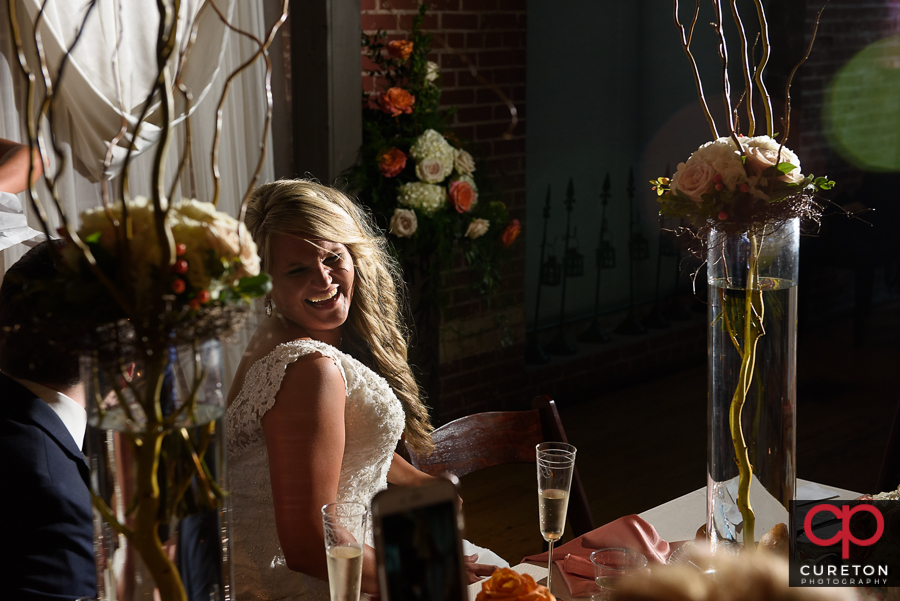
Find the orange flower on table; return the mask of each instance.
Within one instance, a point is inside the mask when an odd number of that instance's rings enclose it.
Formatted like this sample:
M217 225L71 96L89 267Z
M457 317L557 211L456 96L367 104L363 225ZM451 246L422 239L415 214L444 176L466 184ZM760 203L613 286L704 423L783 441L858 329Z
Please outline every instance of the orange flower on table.
M521 225L518 219L514 219L508 224L501 237L501 241L504 247L509 247L514 242L521 232Z
M416 98L406 90L399 87L391 87L379 96L379 105L382 111L392 116L397 116L401 114L410 114Z
M395 147L391 147L380 152L377 158L377 162L380 170L383 176L388 178L396 176L406 167L407 155L402 151Z
M402 60L408 59L413 50L413 42L405 40L395 40L388 42L387 49L389 54L393 57Z
M458 213L463 213L468 212L477 201L477 194L469 182L463 181L452 181L449 186L449 196L450 202Z
M538 585L529 574L520 574L509 568L501 568L494 571L490 578L482 582L482 589L476 597L476 601L555 601L555 598L545 586Z

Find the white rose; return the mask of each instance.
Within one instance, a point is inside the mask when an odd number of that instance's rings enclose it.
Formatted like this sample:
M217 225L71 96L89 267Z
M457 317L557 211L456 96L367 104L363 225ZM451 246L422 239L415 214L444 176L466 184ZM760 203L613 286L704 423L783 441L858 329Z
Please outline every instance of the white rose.
M444 174L446 170L444 165L440 160L433 158L427 158L417 162L416 167L416 174L420 181L432 184L440 183L446 177Z
M473 240L482 236L488 231L490 223L486 219L478 218L472 221L468 226L465 235Z
M435 81L438 77L440 73L439 65L432 61L427 61L426 68L426 74L425 79L430 82Z
M800 170L800 161L796 154L786 147L781 147L780 158L779 162L779 143L768 136L759 136L742 141L745 147L746 161L746 170L752 175L761 175L764 170L776 165L780 162L793 164L796 168L780 177L780 180L798 184L804 177Z
M464 150L458 150L455 157L454 165L457 172L463 175L471 175L476 169L474 159L471 154Z
M389 224L390 232L399 237L410 237L417 231L417 218L414 211L407 209L396 208L394 214L391 219Z

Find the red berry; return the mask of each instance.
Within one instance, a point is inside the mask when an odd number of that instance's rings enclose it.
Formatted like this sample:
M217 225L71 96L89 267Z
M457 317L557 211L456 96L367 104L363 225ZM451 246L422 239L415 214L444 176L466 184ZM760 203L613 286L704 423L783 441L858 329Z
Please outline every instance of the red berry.
M201 306L199 301L195 298L196 299L191 299L188 304L189 304L190 308L195 311L199 310L200 306Z
M177 244L176 245L176 254L177 256L181 256L185 254L187 248L185 244L181 243Z
M207 290L202 290L197 293L196 298L200 303L205 303L209 302L210 298L210 292Z
M187 272L188 268L188 262L183 259L176 261L173 267L173 271L178 274L183 274Z
M172 289L175 294L180 294L184 292L186 287L185 281L179 278L174 280L171 285Z

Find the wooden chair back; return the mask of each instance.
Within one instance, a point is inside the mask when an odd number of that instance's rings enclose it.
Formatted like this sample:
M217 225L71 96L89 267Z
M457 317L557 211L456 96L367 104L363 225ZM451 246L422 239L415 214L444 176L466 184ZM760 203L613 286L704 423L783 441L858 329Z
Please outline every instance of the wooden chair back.
M497 465L516 463L536 463L536 445L542 442L568 442L554 401L544 396L539 396L532 400L532 409L523 411L487 412L465 416L437 428L432 435L436 447L429 457L418 456L407 446L411 464L432 476L448 472L460 477L478 470ZM592 515L576 464L572 482L567 516L575 537L595 529Z

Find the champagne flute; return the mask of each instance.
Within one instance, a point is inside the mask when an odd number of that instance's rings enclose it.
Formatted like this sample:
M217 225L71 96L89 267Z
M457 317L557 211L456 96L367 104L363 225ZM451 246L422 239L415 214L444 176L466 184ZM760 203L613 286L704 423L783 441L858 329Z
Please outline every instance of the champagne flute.
M359 601L361 588L361 579L368 510L365 505L355 502L325 504L322 511L330 593L330 601Z
M576 448L566 443L548 442L536 445L537 470L540 528L543 538L549 545L547 588L551 587L553 552L554 543L562 537L564 531L571 483L574 467Z

